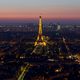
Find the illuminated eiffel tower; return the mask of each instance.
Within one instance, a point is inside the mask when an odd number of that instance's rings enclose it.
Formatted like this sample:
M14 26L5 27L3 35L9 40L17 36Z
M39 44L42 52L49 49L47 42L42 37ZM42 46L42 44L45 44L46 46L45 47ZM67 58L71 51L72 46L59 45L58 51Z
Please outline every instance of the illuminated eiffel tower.
M40 17L39 22L38 33L37 40L35 42L34 46L40 45L45 46L46 46L46 43L42 34L42 19L40 15L39 19Z

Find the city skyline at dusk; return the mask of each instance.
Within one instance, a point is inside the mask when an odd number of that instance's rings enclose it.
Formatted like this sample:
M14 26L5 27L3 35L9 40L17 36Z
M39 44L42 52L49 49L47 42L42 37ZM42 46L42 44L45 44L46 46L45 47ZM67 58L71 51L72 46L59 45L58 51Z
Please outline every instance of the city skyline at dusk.
M0 80L80 80L80 0L0 0Z
M76 20L80 20L80 4L79 6L80 0L43 0L45 1L41 0L8 0L4 1L6 0L1 0L0 3L0 20L3 19L1 20L9 19L13 20L14 19L18 20L19 19L24 19L22 20L29 19L37 19L40 14L43 18L47 19L45 18L50 19L63 19L68 20L66 19Z

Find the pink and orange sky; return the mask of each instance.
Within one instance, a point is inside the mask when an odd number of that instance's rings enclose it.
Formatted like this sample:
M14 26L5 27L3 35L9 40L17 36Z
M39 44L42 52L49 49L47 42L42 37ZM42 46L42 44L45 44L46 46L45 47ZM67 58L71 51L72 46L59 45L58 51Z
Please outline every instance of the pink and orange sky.
M80 19L80 0L0 0L0 19L23 19L34 18L38 18L40 15L44 18L55 19Z

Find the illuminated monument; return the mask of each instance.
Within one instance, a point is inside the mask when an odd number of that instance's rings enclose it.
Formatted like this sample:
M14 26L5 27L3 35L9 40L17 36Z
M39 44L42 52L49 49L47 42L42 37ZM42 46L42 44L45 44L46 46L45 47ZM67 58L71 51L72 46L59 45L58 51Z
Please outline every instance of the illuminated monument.
M43 30L42 25L42 19L40 15L39 19L40 17L39 22L38 33L37 40L35 42L34 46L40 45L45 46L46 46L46 43L42 34L42 28Z

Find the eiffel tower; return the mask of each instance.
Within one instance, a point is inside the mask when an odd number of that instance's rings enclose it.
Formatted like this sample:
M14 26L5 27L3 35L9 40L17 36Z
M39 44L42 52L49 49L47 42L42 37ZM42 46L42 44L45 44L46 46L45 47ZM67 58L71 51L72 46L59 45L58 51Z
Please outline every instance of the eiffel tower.
M37 39L34 44L34 46L41 45L42 46L46 46L46 43L43 37L42 32L42 17L40 15L39 20L38 34Z

